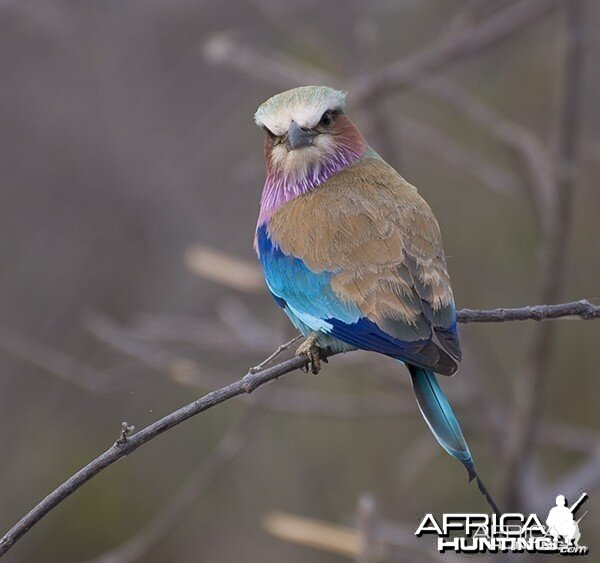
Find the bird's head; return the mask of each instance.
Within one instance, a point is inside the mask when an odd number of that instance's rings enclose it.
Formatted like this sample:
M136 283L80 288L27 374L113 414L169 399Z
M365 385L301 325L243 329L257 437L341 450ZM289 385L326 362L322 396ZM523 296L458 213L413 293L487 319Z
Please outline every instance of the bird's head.
M283 92L272 97L260 106L255 115L255 123L265 130L266 135L264 147L268 174L287 184L304 183L315 185L325 180L329 175L354 162L365 152L367 146L360 132L344 114L345 93L326 86L304 86Z

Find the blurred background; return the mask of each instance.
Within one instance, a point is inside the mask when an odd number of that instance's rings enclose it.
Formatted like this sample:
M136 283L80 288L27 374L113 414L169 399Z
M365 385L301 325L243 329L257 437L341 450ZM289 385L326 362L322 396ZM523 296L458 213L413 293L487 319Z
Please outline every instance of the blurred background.
M421 192L440 220L457 306L481 309L600 298L599 168L600 4L590 1L513 0L239 1L190 0L105 2L44 0L0 1L0 225L0 448L0 526L5 530L64 479L116 441L123 420L140 428L206 392L235 380L295 333L264 289L251 243L263 180L262 134L251 118L260 103L278 91L300 84L325 83L349 90L348 111L373 145ZM6 555L6 562L245 561L435 561L434 540L411 536L425 513L486 511L484 501L461 467L437 446L415 407L404 369L384 358L356 353L334 358L318 377L297 373L187 421L99 475L40 522ZM504 507L546 514L558 492L573 502L582 489L592 494L581 526L582 544L599 550L600 516L599 323L577 319L461 326L465 359L458 377L442 382L461 420L482 474Z

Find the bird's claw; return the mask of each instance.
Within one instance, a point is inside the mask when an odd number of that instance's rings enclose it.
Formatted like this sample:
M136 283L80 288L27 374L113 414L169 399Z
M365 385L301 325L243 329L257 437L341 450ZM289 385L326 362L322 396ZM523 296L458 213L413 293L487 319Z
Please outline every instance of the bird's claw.
M317 335L311 335L300 345L296 351L296 356L304 356L307 358L307 362L303 369L308 374L309 368L314 375L318 374L321 368L321 361L328 363L327 358L322 354L322 350L317 344Z

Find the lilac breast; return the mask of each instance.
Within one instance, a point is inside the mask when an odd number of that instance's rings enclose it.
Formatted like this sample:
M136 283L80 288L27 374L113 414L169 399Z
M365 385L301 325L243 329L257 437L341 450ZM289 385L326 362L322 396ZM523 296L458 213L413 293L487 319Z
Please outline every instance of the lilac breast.
M305 176L299 178L287 176L281 173L268 171L261 199L260 211L257 226L261 226L282 206L294 198L303 194L313 189L347 166L356 162L361 156L364 151L359 152L348 148L344 148L338 151L319 167L308 170Z

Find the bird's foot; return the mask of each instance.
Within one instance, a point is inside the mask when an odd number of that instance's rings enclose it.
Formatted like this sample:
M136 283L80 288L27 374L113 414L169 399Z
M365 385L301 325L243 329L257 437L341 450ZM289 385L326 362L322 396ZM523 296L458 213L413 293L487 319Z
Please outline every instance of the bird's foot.
M318 336L316 333L312 333L297 349L295 355L298 356L306 356L307 362L305 369L306 373L308 373L309 368L314 375L318 374L321 368L321 361L328 363L327 358L323 355L323 351L317 344Z

